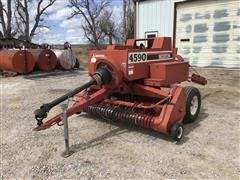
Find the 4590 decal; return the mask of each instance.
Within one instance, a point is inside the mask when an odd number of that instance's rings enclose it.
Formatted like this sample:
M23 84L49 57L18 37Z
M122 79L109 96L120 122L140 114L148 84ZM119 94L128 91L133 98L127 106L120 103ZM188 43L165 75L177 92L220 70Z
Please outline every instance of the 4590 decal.
M128 64L134 63L138 63L145 62L147 59L147 54L145 53L129 53L128 58Z

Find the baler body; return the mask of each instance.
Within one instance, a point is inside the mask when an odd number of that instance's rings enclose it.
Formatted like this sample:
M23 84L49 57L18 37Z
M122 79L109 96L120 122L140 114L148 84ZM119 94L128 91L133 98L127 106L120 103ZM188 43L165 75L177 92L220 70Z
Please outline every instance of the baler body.
M136 40L128 40L126 46L108 46L106 50L98 50L89 52L88 69L89 75L92 76L98 68L105 67L111 70L115 77L111 84L107 85L106 89L112 89L114 93L100 103L103 110L105 106L108 112L116 108L116 107L124 109L112 118L113 113L102 113L106 118L129 122L146 128L151 128L164 133L168 133L172 124L178 122L182 122L185 112L186 101L184 88L176 86L171 88L168 87L188 80L188 71L189 63L181 60L175 60L176 56L177 56L171 46L171 38L166 37L162 38L152 39L153 45L149 48L144 48L140 49L136 47ZM96 114L93 109L97 111L97 105L86 109L86 112L91 112ZM167 87L174 92L166 90L161 90L161 87ZM137 104L134 111L130 111L134 104ZM133 100L125 100L127 96L131 96ZM143 42L150 39L141 39L137 41ZM111 100L112 98L116 100Z
M68 111L69 117L75 113L84 112L93 114L99 117L116 121L122 121L132 125L135 125L150 129L167 134L174 134L175 139L180 139L183 131L178 129L189 111L187 103L187 95L186 88L179 85L182 82L189 80L189 63L184 61L182 57L177 54L177 49L172 48L170 37L157 37L159 38L137 39L131 39L127 41L126 45L110 45L104 50L95 50L89 52L88 67L88 74L93 77L97 74L99 69L106 69L111 75L111 80L107 84L100 78L96 78L95 84L91 85L84 91L77 94L75 103ZM58 115L40 126L38 130L45 129L61 121L61 115ZM196 105L197 111L193 111L196 119L200 107ZM196 82L200 79L206 79L197 75ZM204 81L200 83L206 84ZM196 98L199 100L199 96Z

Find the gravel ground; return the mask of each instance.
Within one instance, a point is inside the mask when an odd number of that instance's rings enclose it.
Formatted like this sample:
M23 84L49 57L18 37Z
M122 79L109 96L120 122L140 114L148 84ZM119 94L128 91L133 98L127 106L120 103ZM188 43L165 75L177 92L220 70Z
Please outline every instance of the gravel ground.
M208 78L209 84L205 87L198 86L201 90L203 101L201 112L197 121L185 126L185 135L181 143L176 144L167 136L150 131L118 124L110 124L86 114L72 116L69 122L70 132L70 144L75 153L67 159L60 156L64 149L63 127L55 126L50 129L39 132L32 131L36 124L34 118L33 111L43 103L53 99L87 81L87 73L82 71L64 72L59 72L55 75L40 75L20 76L8 78L0 78L1 84L1 175L0 179L99 179L198 179L202 178L219 179L239 179L240 175L239 142L239 99L240 95L239 70L214 70L198 69L200 73ZM56 114L61 109L57 106L50 115Z

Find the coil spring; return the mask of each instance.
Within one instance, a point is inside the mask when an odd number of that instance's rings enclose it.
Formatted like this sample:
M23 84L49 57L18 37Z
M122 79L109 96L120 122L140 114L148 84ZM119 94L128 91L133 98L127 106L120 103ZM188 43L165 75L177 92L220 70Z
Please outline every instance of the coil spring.
M151 114L144 112L143 112L140 110L135 110L131 107L126 107L110 105L110 104L105 103L103 104L99 104L91 105L84 109L85 112L98 116L103 117L101 118L106 119L118 122L122 122L126 123L130 125L136 125L145 128L151 128L152 126L153 117Z

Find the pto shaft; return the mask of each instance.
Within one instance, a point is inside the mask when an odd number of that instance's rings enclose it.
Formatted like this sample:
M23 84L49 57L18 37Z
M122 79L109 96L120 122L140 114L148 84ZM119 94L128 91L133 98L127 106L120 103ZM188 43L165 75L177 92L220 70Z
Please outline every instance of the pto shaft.
M50 102L51 103L44 104L38 109L34 111L35 117L38 122L39 127L42 123L42 120L47 117L48 112L55 106L59 104L69 98L86 89L92 85L98 85L107 84L111 82L112 78L112 76L110 72L105 68L98 68L96 72L92 77L90 81L79 87L60 97Z

